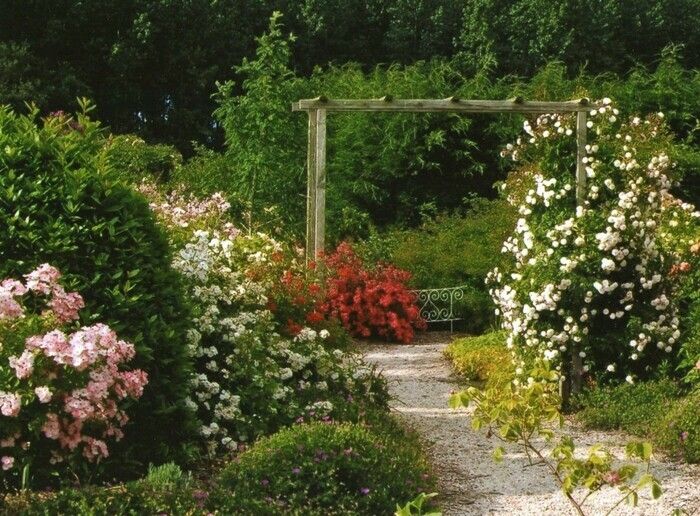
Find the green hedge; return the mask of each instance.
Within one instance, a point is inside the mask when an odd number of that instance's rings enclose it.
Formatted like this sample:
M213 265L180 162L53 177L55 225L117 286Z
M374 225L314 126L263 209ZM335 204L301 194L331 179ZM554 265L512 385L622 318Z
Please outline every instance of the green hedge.
M20 116L5 108L0 108L0 264L0 277L19 277L45 261L55 266L63 273L68 287L81 293L86 303L82 322L86 324L99 321L109 324L121 338L134 342L137 354L132 366L148 371L149 382L140 401L128 410L131 420L124 440L110 451L120 466L111 474L132 472L149 463L184 458L185 446L194 429L193 418L183 403L188 392L189 360L185 345L188 310L182 294L179 277L170 267L171 256L166 238L158 227L146 201L116 179L102 153L104 138L99 126L82 114L75 118L60 114L40 121L33 116Z

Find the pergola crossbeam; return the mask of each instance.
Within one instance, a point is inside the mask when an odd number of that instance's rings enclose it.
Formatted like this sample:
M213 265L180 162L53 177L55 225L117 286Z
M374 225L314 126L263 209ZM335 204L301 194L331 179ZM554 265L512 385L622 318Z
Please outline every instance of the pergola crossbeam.
M292 111L309 111L323 109L329 112L354 112L363 111L386 112L439 112L472 113L561 113L586 112L590 108L588 99L584 98L576 100L560 102L526 101L519 97L509 100L463 100L456 97L450 97L446 99L394 99L388 95L378 99L330 99L320 98L303 100L293 103Z

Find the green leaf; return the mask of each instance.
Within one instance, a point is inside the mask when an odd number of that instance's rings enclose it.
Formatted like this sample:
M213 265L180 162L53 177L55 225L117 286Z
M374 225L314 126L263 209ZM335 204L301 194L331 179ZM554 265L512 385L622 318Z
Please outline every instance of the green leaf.
M495 461L499 463L502 462L504 454L505 451L503 447L499 446L494 449L492 454Z

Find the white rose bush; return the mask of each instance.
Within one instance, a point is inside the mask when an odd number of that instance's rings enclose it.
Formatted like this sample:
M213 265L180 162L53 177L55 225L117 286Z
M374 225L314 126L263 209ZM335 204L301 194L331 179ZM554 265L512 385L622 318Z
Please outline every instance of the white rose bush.
M677 355L681 333L675 295L678 280L671 272L680 259L664 242L675 226L697 223L698 212L673 197L674 163L667 153L669 138L661 112L642 119L635 117L625 120L606 98L589 112L585 167L587 179L585 203L577 207L575 178L576 162L575 115L542 115L532 124L524 123L525 135L502 152L519 164L503 187L508 200L521 214L513 234L504 244L503 251L513 256L511 271L492 270L487 280L503 327L508 333L508 346L515 354L519 373L526 377L529 363L543 358L561 372L561 365L570 363L572 352L581 355L584 370L599 379L626 379L629 383L652 374L657 365Z
M577 353L591 382L635 381L652 377L657 370L677 365L684 330L679 303L682 276L693 268L687 257L697 241L698 211L673 196L675 166L667 151L672 147L661 113L624 120L608 98L592 107L587 121L588 141L584 162L587 182L583 203L577 202L575 175L577 162L576 115L545 115L523 125L526 134L501 152L517 164L501 189L520 215L513 233L504 243L502 251L513 256L508 270L493 270L486 278L515 363L515 377L510 384L480 390L472 387L451 396L452 407L474 405L472 425L503 442L517 445L531 461L544 463L577 513L584 516L586 502L592 494L612 487L620 493L610 512L625 501L636 507L641 491L649 490L654 499L662 495L662 487L651 471L652 446L645 442L631 442L625 447L627 458L642 463L642 467L618 463L615 457L599 445L592 446L587 457L576 456L574 439L553 430L564 425L559 384L570 372L572 359ZM495 460L502 460L505 449L499 446L494 452Z

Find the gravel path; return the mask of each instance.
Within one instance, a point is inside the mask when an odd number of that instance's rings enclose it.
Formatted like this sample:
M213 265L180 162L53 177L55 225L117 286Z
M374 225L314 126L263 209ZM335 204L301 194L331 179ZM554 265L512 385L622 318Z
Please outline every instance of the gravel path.
M442 353L447 342L425 344L403 345L372 344L364 347L368 361L376 363L389 381L391 393L396 398L392 408L424 439L438 479L441 505L445 515L483 515L510 514L567 515L575 513L543 466L530 466L523 454L512 448L508 450L503 462L497 465L490 456L496 442L471 429L469 410L452 411L447 405L450 392L459 388L449 365ZM664 491L661 499L653 501L646 493L640 497L640 506L635 509L623 504L614 514L619 515L669 516L675 507L700 516L700 467L666 461L653 461L653 472L661 481ZM620 444L626 443L626 437L620 433L582 431L569 427L567 431L582 451L593 443L602 443L618 456L623 456ZM586 514L600 516L618 499L616 490L606 489L587 502Z

